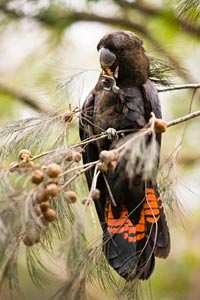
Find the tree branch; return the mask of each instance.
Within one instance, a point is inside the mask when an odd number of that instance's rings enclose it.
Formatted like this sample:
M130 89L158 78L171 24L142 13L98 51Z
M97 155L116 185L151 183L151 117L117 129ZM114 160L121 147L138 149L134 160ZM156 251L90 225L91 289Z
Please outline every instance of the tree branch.
M78 177L82 174L84 173L93 167L97 164L97 161L96 161L94 162L93 162L89 165L86 167L85 167L74 175L67 181L62 185L61 189L63 189L71 183Z
M112 1L121 7L121 8L130 9L134 9L138 10L143 13L150 16L157 16L161 14L161 8L156 5L151 5L151 6L146 4L139 1L130 2L122 0L114 0Z
M200 116L200 111L196 111L196 112L191 113L179 118L174 120L167 123L167 127L170 127L181 123L192 119Z
M169 19L169 9L165 9L165 12L162 8L155 5L151 6L148 5L139 1L130 2L122 0L113 0L116 4L120 5L120 7L128 9L137 10L141 13L151 17L159 17L161 16ZM198 39L200 35L200 33L199 26L196 26L195 23L189 22L190 21L179 17L179 14L175 14L177 13L171 8L170 13L171 11L171 22L176 23L176 24L181 26L187 33L197 37Z
M31 108L41 113L47 113L48 111L38 103L41 102L37 99L32 98L34 97L28 95L25 93L19 91L13 88L11 88L7 86L2 83L0 83L0 93L6 94L7 95L13 98L17 99L26 105L27 105Z
M186 89L196 89L200 88L200 83L196 84L192 84L178 85L166 87L157 87L157 91L160 92L164 92L177 90Z
M146 27L142 24L134 22L124 17L106 17L102 16L92 13L88 13L83 11L79 12L77 11L64 9L60 10L59 7L56 11L52 8L47 11L42 12L37 15L31 16L24 13L9 9L9 8L1 3L0 8L4 13L9 14L17 18L21 18L25 17L27 18L31 18L46 25L54 28L58 27L61 29L63 29L75 22L82 21L95 22L99 22L104 24L108 24L114 26L121 27L127 30L136 31L148 40L152 44L154 48L162 50L162 55L167 58L171 65L176 66L175 70L177 74L183 78L188 82L195 81L191 76L191 74L187 74L180 68L179 64L169 52L160 44L159 40L154 37Z

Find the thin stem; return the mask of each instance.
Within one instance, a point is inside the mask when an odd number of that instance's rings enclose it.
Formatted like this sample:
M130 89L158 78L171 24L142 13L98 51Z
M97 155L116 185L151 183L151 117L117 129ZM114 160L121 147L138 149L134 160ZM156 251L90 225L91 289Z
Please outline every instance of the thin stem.
M117 205L113 195L110 187L106 177L104 173L103 175L106 186L108 190L109 195L113 204L113 206L117 207Z
M82 170L73 176L66 182L64 183L66 184L62 185L61 189L63 189L72 182L78 177L85 172L91 168L96 164L96 160L95 162Z
M188 127L188 123L186 123L184 128L183 131L181 139L179 145L177 146L176 159L178 159L179 154L181 150L181 147L183 143L186 132ZM192 111L192 107L194 100L197 89L195 88L193 91L192 96L189 107L189 109L188 113L190 114Z
M74 171L80 170L81 169L92 165L92 167L95 163L96 164L100 162L99 160L96 161L87 163L87 164L76 166L78 167L71 168L63 172L59 175L59 177L63 176Z
M167 123L167 127L170 127L181 123L192 119L200 116L200 111L196 111L196 112L191 113L179 118L174 120Z
M85 210L87 207L91 202L93 200L91 196L92 196L92 192L96 187L98 177L100 173L100 171L98 169L98 164L96 164L94 171L93 178L89 194L85 203Z
M144 129L136 135L132 135L134 136L127 141L117 148L118 151L120 151L124 149L130 142L131 144L133 140L137 139L142 136L152 132L152 128L150 127L151 128L146 128Z
M157 87L157 91L160 92L164 92L177 90L186 89L196 89L200 88L200 83L196 84L190 84L178 85L166 87Z
M103 133L98 135L94 135L87 139L82 141L82 142L75 144L71 146L66 150L68 151L71 149L77 148L77 147L89 144L89 143L103 139L107 137L108 133L107 132L103 132ZM171 121L167 123L167 127L175 126L176 125L187 121L200 116L200 111L196 111L196 112L191 113L177 119ZM149 133L152 132L152 128L143 128L138 130L132 129L124 130L120 130L115 133L119 134L135 132L139 132L139 134L133 137L136 138ZM42 153L35 156L30 159L31 161L35 160L44 156L55 152L59 150L58 149L54 149L54 150L47 151ZM20 166L20 162L13 167L8 167L9 170ZM119 151L123 149L125 144L122 144L118 149ZM91 164L91 166L95 165L98 161L97 161ZM67 173L72 171L70 170L69 170L65 172ZM126 142L127 143L131 142L130 141L130 140ZM84 169L83 172L85 172ZM64 172L63 175L65 174Z
M90 137L77 144L71 146L71 148L76 148L76 147L85 145L89 143L103 139L107 137L108 135L108 133L106 132L102 132L104 133L101 133L97 135L93 135ZM130 133L142 131L144 131L147 129L125 129L127 130L122 130L116 131L116 134Z
M53 149L55 150L50 150L39 154L35 156L30 159L32 161L40 158L47 155L57 151L57 149Z

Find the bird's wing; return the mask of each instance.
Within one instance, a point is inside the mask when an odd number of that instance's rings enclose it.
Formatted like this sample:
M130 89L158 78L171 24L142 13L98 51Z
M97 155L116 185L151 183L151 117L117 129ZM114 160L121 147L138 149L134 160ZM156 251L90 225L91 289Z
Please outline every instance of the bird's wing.
M162 119L162 115L160 101L159 99L157 90L155 86L152 82L152 81L148 79L145 84L142 85L142 91L144 99L144 101L146 116L147 120L149 120L151 116L151 112L153 112L156 118ZM157 134L156 137L156 139L158 143L159 149L158 149L160 153L161 138L161 134Z
M159 257L163 257L164 258L168 256L170 249L170 237L165 215L164 212L162 203L156 182L156 177L159 164L160 153L161 139L161 134L156 134L156 138L158 146L157 164L152 180L147 181L147 189L146 191L147 195L146 200L147 198L146 207L146 215L147 215L146 219L148 231L152 233L149 235L151 238L155 248L154 250L154 254ZM150 117L150 113L153 112L156 118L162 118L161 107L156 88L153 83L149 80L142 86L142 89L145 101L146 114ZM153 211L153 206L155 207L151 199L155 196L152 196L152 190L154 194L155 193L157 201L155 213L156 211L159 213L159 219L155 222L156 218L156 212L154 217L149 218L148 214L152 215L151 210Z
M149 119L150 117L150 113L153 112L157 118L162 118L161 108L160 101L158 97L157 89L156 88L152 81L148 79L145 84L142 85L142 89L144 97L146 101L146 111L148 115Z

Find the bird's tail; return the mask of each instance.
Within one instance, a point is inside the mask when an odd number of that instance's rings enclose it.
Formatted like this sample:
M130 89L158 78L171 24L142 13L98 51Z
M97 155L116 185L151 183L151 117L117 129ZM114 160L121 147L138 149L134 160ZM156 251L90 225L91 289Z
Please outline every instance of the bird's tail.
M130 215L124 206L119 219L115 219L112 212L111 204L108 205L108 209L106 215L107 229L104 233L104 253L110 265L117 271L119 275L123 277L127 280L133 280L134 278L143 279L148 279L153 271L155 263L155 256L161 257L165 257L169 254L170 244L169 233L161 201L152 188L148 188L146 191L146 196L141 208L139 221L136 225L130 220Z

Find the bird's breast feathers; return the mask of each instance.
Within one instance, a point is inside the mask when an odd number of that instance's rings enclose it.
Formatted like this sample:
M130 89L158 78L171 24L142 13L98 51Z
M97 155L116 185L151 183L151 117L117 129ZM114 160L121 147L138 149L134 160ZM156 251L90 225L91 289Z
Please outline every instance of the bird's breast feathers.
M93 118L93 122L100 128L104 130L108 129L110 127L114 128L117 130L129 128L135 128L135 129L144 127L146 123L144 116L144 102L142 94L139 88L135 87L131 88L127 88L121 89L121 94L118 95L111 91L107 91L102 89L96 92L95 98L95 102Z

